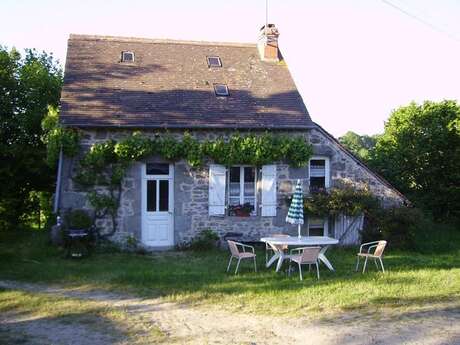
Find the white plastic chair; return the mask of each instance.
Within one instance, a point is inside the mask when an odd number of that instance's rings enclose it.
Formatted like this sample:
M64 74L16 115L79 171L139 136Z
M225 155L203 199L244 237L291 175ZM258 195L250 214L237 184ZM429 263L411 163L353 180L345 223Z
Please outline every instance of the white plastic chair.
M370 258L374 259L375 265L379 271L379 267L377 263L377 259L379 261L382 269L382 272L385 273L384 267L382 259L383 253L388 241L383 240L379 241L375 241L362 244L360 247L359 253L357 255L356 272L359 268L359 261L360 257L364 257L365 259L362 273L365 272L368 259ZM372 253L372 248L374 250Z
M291 250L289 269L289 276L291 273L291 266L292 262L296 262L298 265L300 277L300 280L303 280L301 264L309 264L309 270L311 269L311 265L316 264L317 276L318 281L320 277L319 272L319 265L318 258L321 248L317 246L314 247L308 247L296 248ZM296 255L292 253L297 251L300 253Z
M253 246L247 245L237 242L229 240L227 240L231 255L228 265L227 269L227 273L230 270L232 259L235 258L238 260L235 271L235 274L239 273L238 272L240 261L243 259L251 259L251 257L254 261L254 268L256 273L257 271L256 260L256 256L255 251ZM246 252L246 248L250 248L251 252ZM241 252L240 250L239 248L241 248Z

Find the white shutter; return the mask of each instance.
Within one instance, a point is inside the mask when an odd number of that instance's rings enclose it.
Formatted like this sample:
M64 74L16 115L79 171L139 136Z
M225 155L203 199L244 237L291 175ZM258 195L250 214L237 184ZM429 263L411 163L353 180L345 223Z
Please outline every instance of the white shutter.
M209 216L223 216L225 213L225 200L226 168L221 165L215 165L211 164L209 168Z
M263 165L262 168L262 186L261 205L262 209L261 216L276 216L277 199L276 182L276 165Z

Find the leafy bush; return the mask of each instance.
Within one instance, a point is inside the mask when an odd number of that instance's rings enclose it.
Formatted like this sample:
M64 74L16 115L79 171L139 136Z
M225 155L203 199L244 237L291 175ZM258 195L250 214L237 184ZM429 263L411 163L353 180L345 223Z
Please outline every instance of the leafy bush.
M422 104L413 103L395 110L385 124L385 131L378 139L375 147L370 153L370 165L410 199L416 206L432 213L435 220L451 220L460 219L460 183L460 119L460 104L453 100L446 100L439 102L426 101Z
M304 212L308 215L324 217L342 214L353 216L364 214L365 220L362 236L363 242L366 242L383 239L387 240L392 247L408 249L415 249L416 245L416 234L426 228L428 220L420 210L415 208L399 207L384 209L377 198L367 189L356 189L351 186L347 185L340 188L334 188L329 191L323 191L312 194L304 198Z
M304 210L305 214L315 216L325 216L341 214L352 215L366 214L380 208L379 200L367 189L357 189L347 185L342 188L334 188L329 191L324 190L317 193L314 193L304 198Z
M417 234L427 227L429 221L424 215L422 211L416 208L399 207L377 210L367 215L362 235L364 242L384 239L388 241L391 247L404 249L416 249L416 244L415 240Z
M452 252L459 253L460 233L458 230L459 226L458 224L449 224L437 222L434 222L428 219L425 226L421 229L419 229L415 235L415 247L418 252L425 253L438 253Z
M41 138L46 145L47 149L47 164L51 167L55 167L58 161L59 153L62 148L64 154L69 157L73 157L76 156L80 148L79 144L80 134L76 129L62 127L59 122L58 108L55 106L48 106L48 114L42 119L42 126L43 134Z
M197 251L205 251L213 249L216 245L216 241L218 241L219 237L216 232L210 229L206 229L202 231L191 241L190 245L190 249Z
M125 238L125 248L129 251L134 251L138 248L139 242L136 237L135 237L132 235L127 235Z
M67 227L71 229L89 229L93 224L93 222L91 218L85 210L78 209L76 210L72 210L67 213L65 219Z

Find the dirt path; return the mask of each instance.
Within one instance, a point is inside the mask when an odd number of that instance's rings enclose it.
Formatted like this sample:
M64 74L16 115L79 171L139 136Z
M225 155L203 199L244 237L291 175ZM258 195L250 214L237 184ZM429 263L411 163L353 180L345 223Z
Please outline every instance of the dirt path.
M460 310L446 305L414 312L401 313L401 312L382 315L362 315L358 313L348 313L326 320L312 322L301 318L284 318L238 314L234 314L214 308L198 308L172 303L166 303L158 299L139 299L130 296L99 291L81 291L72 289L6 281L0 281L0 288L19 290L56 296L99 302L113 308L118 308L129 315L127 322L146 328L155 325L159 327L164 335L162 342L166 344L323 344L344 344L348 345L367 344L379 344L383 345L404 344L448 345L460 344ZM58 344L123 344L134 343L128 339L117 338L113 333L80 324L76 325L57 322L26 323L27 315L17 315L10 313L0 317L0 328L14 328L32 338L25 344L35 344L33 338L46 339L45 343ZM135 343L143 343L138 337Z

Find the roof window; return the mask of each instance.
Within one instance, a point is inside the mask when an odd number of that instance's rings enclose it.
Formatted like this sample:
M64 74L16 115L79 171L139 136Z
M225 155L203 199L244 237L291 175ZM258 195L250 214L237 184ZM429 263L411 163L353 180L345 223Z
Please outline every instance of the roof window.
M207 57L208 67L222 67L222 62L220 58L221 57L215 56L209 56Z
M214 88L216 96L229 96L229 92L228 88L226 84L214 84Z
M128 51L122 51L121 57L121 61L124 62L134 62L134 52Z

